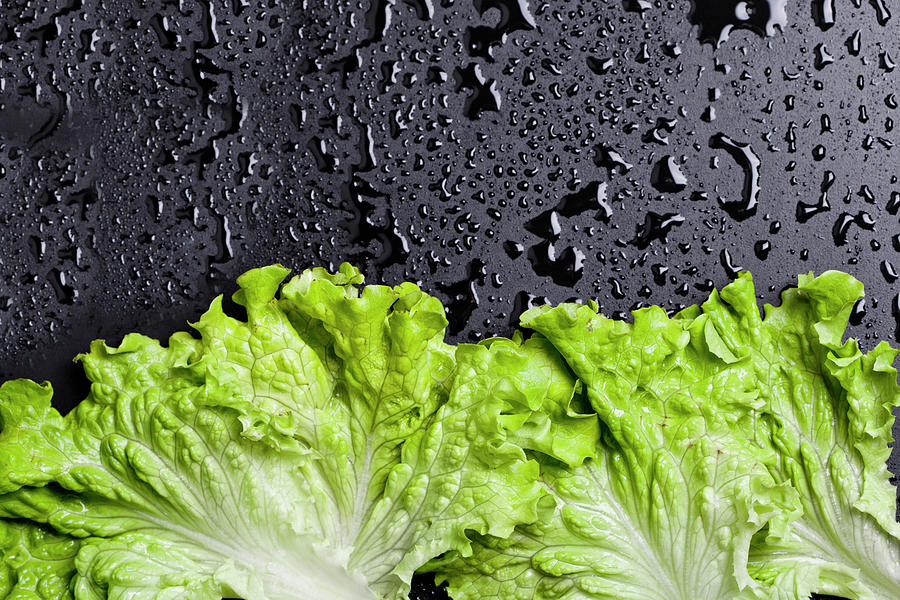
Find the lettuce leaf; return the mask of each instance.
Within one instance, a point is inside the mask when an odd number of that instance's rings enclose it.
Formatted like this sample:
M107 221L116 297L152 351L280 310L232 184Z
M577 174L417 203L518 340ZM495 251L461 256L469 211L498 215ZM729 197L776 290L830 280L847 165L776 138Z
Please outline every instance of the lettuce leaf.
M292 280L275 296L288 270L277 266L251 271L240 278L235 300L246 309L246 321L226 315L219 297L195 326L200 338L177 332L166 345L138 334L128 334L117 348L98 341L79 359L92 383L89 397L63 418L51 406L51 386L23 380L7 382L0 390L0 518L30 519L80 540L72 586L76 599L243 598L253 600L305 597L342 599L403 598L414 570L444 551L470 554L469 530L504 538L516 524L535 520L539 496L538 468L508 436L504 420L547 422L535 414L549 393L559 405L572 400L574 380L547 344L512 341L452 347L442 342L446 321L441 304L411 284L357 287L363 277L345 264L335 275L315 268ZM577 442L567 444L560 454L584 454Z
M747 571L747 556L752 537L769 524L776 531L784 528L788 519L797 513L796 497L788 485L777 485L765 468L761 451L731 433L741 414L749 414L760 404L757 395L738 372L719 368L722 361L709 347L717 342L707 337L702 327L669 318L658 306L636 312L633 325L603 317L594 305L565 304L554 308L542 307L523 314L522 323L546 337L556 347L585 387L587 396L604 425L602 435L596 436L596 457L573 469L548 456L541 459L542 482L552 500L542 503L543 517L533 524L520 526L509 539L481 535L472 557L453 555L429 565L449 586L454 599L497 598L709 599L772 598L768 585L752 579Z
M788 483L798 491L804 514L790 528L790 535L777 541L759 539L750 552L751 568L757 578L773 581L796 576L798 567L816 576L815 591L864 600L900 598L900 527L895 520L896 492L885 464L890 452L892 409L900 404L897 372L892 366L898 352L884 342L865 355L853 338L842 342L853 306L863 295L863 285L847 274L831 271L817 277L801 276L797 288L785 291L780 307L765 306L765 319L759 313L750 276L745 276L709 299L700 309L722 338L722 351L736 356L749 377L753 377L763 403L752 422L739 430L768 454L767 468L777 481Z
M596 305L535 308L522 316L522 323L549 338L585 386L603 426L595 457L576 469L539 455L542 482L548 492L538 523L519 526L509 539L480 535L472 556L449 555L428 565L459 600L484 597L553 599L808 598L813 591L861 599L900 598L900 550L894 490L885 465L891 441L892 408L900 404L894 360L897 352L884 343L865 356L854 339L842 342L851 309L862 294L862 284L844 273L828 272L818 277L800 276L799 286L784 293L781 307L766 306L765 319L760 316L751 277L746 273L700 306L688 308L671 319L658 307L636 311L633 326L596 315Z
M71 600L70 584L74 571L74 561L80 543L72 538L54 534L45 527L26 521L0 521L0 598L7 600Z
M176 333L165 344L134 333L114 348L99 340L79 360L92 384L89 397L65 417L52 408L51 386L21 379L0 385L0 599L163 600L330 598L345 600L404 598L414 571L431 571L448 584L455 599L804 600L814 591L870 600L900 598L900 528L895 521L895 493L884 465L891 441L892 409L900 404L894 351L886 343L863 355L855 340L842 341L850 312L862 293L861 283L840 272L804 277L761 317L749 274L671 318L659 306L635 311L633 324L604 318L595 303L534 308L521 317L530 334L454 346L444 343L444 307L413 284L365 287L359 271L345 264L335 273L312 268L282 286L287 270L277 265L241 276L235 298L247 318L226 315L221 296L193 327L198 334Z

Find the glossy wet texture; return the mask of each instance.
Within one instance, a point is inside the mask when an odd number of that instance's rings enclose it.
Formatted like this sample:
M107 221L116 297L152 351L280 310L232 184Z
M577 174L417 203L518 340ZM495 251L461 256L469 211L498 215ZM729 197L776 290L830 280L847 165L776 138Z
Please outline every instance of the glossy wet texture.
M536 303L595 297L610 315L657 302L673 308L694 303L744 269L752 271L767 303L802 272L838 268L864 281L869 298L854 311L855 333L867 348L884 339L900 344L900 184L897 179L897 17L882 0L792 2L788 0L665 2L652 1L388 0L281 2L148 2L62 0L0 7L0 377L50 378L65 406L86 392L72 357L98 336L115 342L128 330L164 337L197 317L215 294L228 291L240 271L275 261L298 269L350 260L376 281L416 280L447 303L456 341L509 333L520 312Z

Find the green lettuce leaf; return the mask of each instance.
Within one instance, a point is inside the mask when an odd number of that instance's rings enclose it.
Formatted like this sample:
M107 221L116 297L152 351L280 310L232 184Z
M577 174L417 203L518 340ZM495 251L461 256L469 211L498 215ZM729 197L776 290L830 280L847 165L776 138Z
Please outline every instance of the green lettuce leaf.
M448 583L455 600L486 598L673 600L700 599L773 598L769 584L752 579L746 567L752 537L764 529L781 532L798 512L796 493L788 485L778 485L766 470L764 452L732 432L743 416L752 414L762 401L750 382L718 355L715 332L699 323L671 319L657 306L635 312L633 325L601 316L596 305L565 304L554 308L542 307L523 314L522 323L540 333L554 345L584 385L587 396L604 426L596 438L595 457L574 468L548 456L541 457L541 478L548 495L541 505L542 516L535 524L519 526L509 539L481 535L471 557L451 554L427 566Z
M894 351L885 342L863 355L855 340L842 341L852 307L862 295L862 284L844 273L828 272L818 277L800 276L798 288L785 291L780 307L767 306L761 318L749 273L671 320L657 307L636 312L634 326L595 315L595 306L541 307L523 315L523 323L548 337L584 384L603 425L595 458L575 470L547 457L541 458L542 481L550 496L541 502L542 518L535 524L520 526L508 540L481 535L472 557L447 556L429 566L450 583L457 600L480 597L517 598L808 598L813 591L864 600L900 599L900 538L895 520L896 494L885 465L891 441L892 409L900 404Z
M657 306L635 312L633 325L604 318L594 303L533 308L521 320L534 333L453 346L444 343L444 307L413 284L365 287L360 272L345 263L336 273L310 269L281 287L288 270L275 266L246 273L234 298L246 311L246 319L227 315L220 297L194 326L199 336L177 333L166 344L132 333L114 348L98 340L80 360L92 384L89 397L65 417L51 407L51 386L19 379L0 385L0 598L113 600L333 598L339 600L402 599L414 570L428 570L449 583L455 600L482 598L548 600L806 599L814 591L867 600L900 599L900 528L895 521L895 492L884 464L889 452L893 408L900 404L894 349L883 343L866 356L854 340L842 341L850 312L862 293L862 284L842 272L804 277L761 317L749 274L672 318Z
M0 519L0 600L66 600L72 598L70 585L75 569L75 557L80 542L70 537L56 535L43 526L28 522L8 521Z
M871 353L862 354L855 339L842 341L852 309L863 293L863 285L847 274L831 271L818 277L800 276L798 287L783 293L781 306L765 306L765 319L759 316L751 278L746 275L708 300L699 311L714 326L723 343L722 351L736 357L749 377L753 377L763 403L754 419L739 430L768 454L767 468L777 481L788 483L798 490L804 513L785 537L777 541L758 538L750 554L751 569L758 579L776 580L795 577L798 569L811 572L818 578L813 590L863 600L900 599L900 528L896 522L896 493L885 465L891 441L892 409L900 404L896 370L891 366L898 352L882 341Z
M507 431L510 440L525 449L539 451L570 466L579 466L586 459L594 456L596 451L596 440L600 432L600 424L586 399L579 391L580 387L562 357L548 340L538 333L524 340L521 332L515 332L511 340L504 338L491 338L481 341L480 345L494 346L503 345L520 346L528 361L525 378L519 381L530 392L516 401L509 402L504 406L501 422Z
M411 284L357 287L363 277L347 264L334 275L319 269L306 271L277 291L288 270L276 266L251 271L240 278L235 300L246 309L246 321L226 315L219 297L196 325L199 340L183 332L173 335L166 346L139 334L128 334L117 348L96 341L80 359L92 384L89 397L63 418L51 406L51 386L20 380L5 383L0 395L0 518L30 519L82 540L75 559L74 596L79 600L243 597L247 600L401 598L415 569L442 552L470 555L469 531L504 538L519 523L535 521L539 496L538 468L508 436L508 421L523 423L521 439L552 448L548 434L560 420L585 421L570 405L575 381L547 343L512 341L452 347L442 342L446 323L441 304ZM563 457L576 461L587 455L584 438L561 435L555 445ZM549 421L540 411L548 394L565 409Z

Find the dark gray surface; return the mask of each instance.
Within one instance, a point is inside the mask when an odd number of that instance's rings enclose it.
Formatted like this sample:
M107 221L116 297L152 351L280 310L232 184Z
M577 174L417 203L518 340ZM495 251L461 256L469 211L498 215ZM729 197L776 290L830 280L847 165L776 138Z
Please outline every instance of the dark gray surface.
M611 315L654 302L673 307L698 301L742 267L755 275L761 301L770 302L802 272L835 268L850 272L865 282L869 297L853 331L868 348L881 339L900 341L900 308L895 271L900 268L900 190L894 119L898 118L897 19L877 0L838 3L832 19L829 0L750 3L744 10L731 0L661 1L389 0L281 2L152 2L71 0L0 7L0 377L51 379L63 408L84 395L84 383L70 359L96 337L115 341L130 330L163 337L194 319L247 268L276 261L297 269L349 260L363 268L370 282L413 280L448 302L454 341L507 333L528 303L594 296Z

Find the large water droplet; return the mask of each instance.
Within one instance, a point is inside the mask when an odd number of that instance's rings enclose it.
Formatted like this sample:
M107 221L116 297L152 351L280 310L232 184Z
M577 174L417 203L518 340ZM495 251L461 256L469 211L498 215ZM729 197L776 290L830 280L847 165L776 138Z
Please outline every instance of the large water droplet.
M701 41L719 45L727 40L731 32L736 29L747 29L762 35L773 36L779 31L783 31L787 25L786 0L692 0L693 8L689 16L692 23L699 26L699 36Z
M724 149L744 171L744 183L742 189L742 196L740 201L721 200L720 203L723 209L733 218L739 221L749 218L756 213L761 190L760 183L760 170L761 160L749 144L737 142L723 133L716 133L710 140L709 144L712 149Z

